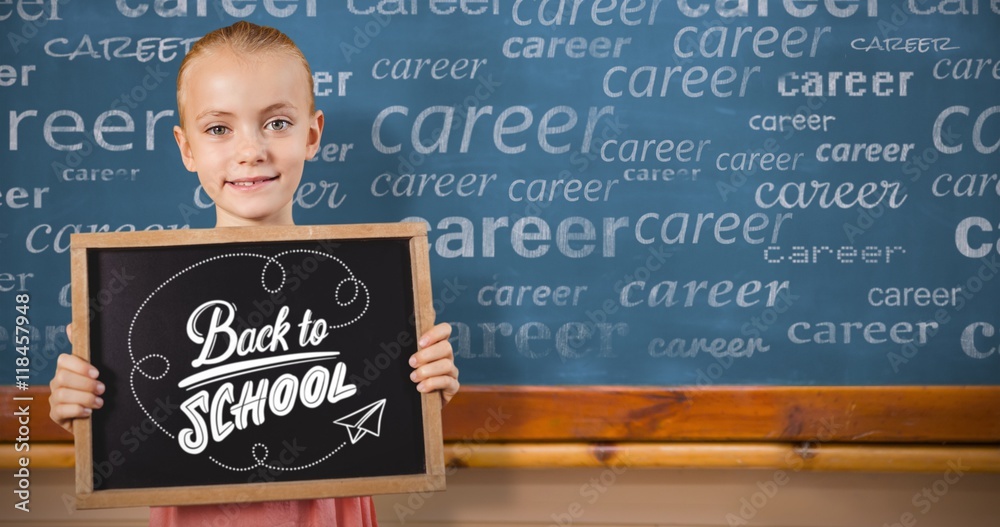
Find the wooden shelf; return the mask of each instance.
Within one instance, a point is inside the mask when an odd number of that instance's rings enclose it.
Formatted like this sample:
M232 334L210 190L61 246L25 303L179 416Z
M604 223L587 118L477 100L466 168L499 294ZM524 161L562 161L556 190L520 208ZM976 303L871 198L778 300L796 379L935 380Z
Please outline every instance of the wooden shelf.
M444 441L511 442L662 442L691 441L878 443L963 443L1000 444L1000 386L833 386L807 387L723 386L709 387L607 387L463 386L461 391L442 412ZM31 396L31 437L34 442L71 441L71 436L48 418L48 388L35 388L21 393L12 387L0 387L0 441L14 441L17 429L13 396Z
M753 468L874 471L945 471L955 462L976 471L1000 473L1000 386L778 387L554 387L466 386L442 412L446 461L450 466L485 467L601 467L625 463L638 467L685 468ZM49 419L46 387L22 392L0 387L0 439L11 443L17 434L13 396L31 396L31 466L37 468L73 467L72 437ZM20 454L10 445L0 445L0 465L13 468Z
M956 446L807 444L781 443L632 443L610 444L572 443L496 443L448 442L445 446L445 462L452 467L493 468L560 468L601 467L715 469L731 468L831 471L894 472L944 472L950 468L971 472L1000 473L1000 445ZM32 445L30 468L73 468L73 443L42 443ZM9 444L0 444L0 467L6 469L15 468L19 456Z

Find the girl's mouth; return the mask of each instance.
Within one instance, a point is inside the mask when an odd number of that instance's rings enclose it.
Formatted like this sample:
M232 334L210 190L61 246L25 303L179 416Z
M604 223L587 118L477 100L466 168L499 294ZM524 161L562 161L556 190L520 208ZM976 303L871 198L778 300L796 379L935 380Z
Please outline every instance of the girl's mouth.
M260 176L262 177L255 177L243 178L236 180L226 182L226 184L240 189L248 189L246 190L257 188L265 185L277 179L280 176L266 177Z

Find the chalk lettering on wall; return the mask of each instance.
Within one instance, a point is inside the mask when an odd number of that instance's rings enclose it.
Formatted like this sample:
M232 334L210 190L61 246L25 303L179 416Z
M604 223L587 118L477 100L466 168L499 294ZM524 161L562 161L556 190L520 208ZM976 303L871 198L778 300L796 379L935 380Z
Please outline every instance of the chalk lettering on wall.
M995 161L1000 149L1000 32L1000 0L391 0L355 0L327 3L310 0L118 0L97 5L61 0L0 2L0 26L8 52L0 62L0 151L0 249L4 250L0 295L15 293L19 274L30 274L39 328L59 328L69 317L69 238L76 233L212 227L214 203L180 161L171 132L177 121L174 81L180 60L206 31L243 19L280 28L299 43L311 66L316 107L327 116L323 140L292 199L298 224L416 221L426 224L436 291L458 292L438 304L440 319L451 323L464 381L473 384L685 384L713 365L733 360L713 383L995 384L1000 378L981 363L997 360L997 287L989 266L998 253L1000 180ZM265 450L243 444L242 460L215 458L233 468L254 465ZM212 400L224 381L200 388L210 392L201 415L210 442ZM356 394L332 420L374 403ZM364 390L365 367L349 369L346 382ZM369 433L355 446L340 426L341 454L375 438ZM335 377L341 355L317 364ZM917 323L939 323L921 344ZM806 348L826 353L827 362L807 361ZM295 326L305 312L292 310L284 321ZM233 400L241 396L242 382L232 380ZM770 298L767 284L788 284ZM919 343L935 353L911 353Z

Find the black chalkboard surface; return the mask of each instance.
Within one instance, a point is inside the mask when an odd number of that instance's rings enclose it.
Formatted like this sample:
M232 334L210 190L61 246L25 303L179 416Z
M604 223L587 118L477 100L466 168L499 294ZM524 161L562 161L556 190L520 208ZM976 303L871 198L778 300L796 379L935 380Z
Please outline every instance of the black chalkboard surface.
M104 405L78 434L78 490L81 507L176 504L350 495L443 488L439 406L430 408L409 379L408 357L415 352L419 327L433 321L420 315L419 281L428 282L425 230L417 223L376 226L206 230L183 234L74 236L74 285L87 288L75 297L74 322L86 329L74 343L74 352L90 358L108 387ZM252 495L244 487L264 488L275 483L294 485L283 492ZM116 498L120 492L133 493L130 501Z

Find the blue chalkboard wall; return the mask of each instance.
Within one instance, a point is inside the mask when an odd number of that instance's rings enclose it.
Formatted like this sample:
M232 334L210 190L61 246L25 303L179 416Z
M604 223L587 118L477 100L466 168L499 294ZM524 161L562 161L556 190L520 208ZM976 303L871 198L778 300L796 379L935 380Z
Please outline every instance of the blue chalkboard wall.
M187 46L208 30L242 19L281 28L300 44L314 69L318 107L328 115L323 149L307 167L295 214L300 225L424 219L429 225L434 298L439 320L451 322L463 382L475 384L684 384L873 385L1000 383L1000 181L1000 4L995 1L702 0L404 1L151 0L14 2L0 4L0 109L8 125L0 135L0 350L3 371L14 371L17 298L31 305L30 385L48 383L57 353L69 350L62 329L69 318L69 234L75 232L212 227L215 215L195 176L184 171L174 144L176 70Z

